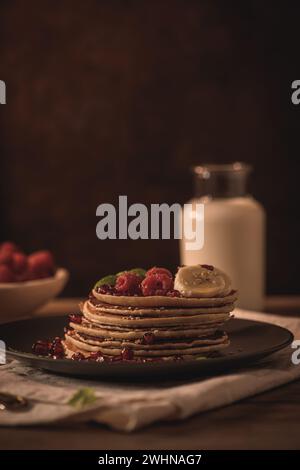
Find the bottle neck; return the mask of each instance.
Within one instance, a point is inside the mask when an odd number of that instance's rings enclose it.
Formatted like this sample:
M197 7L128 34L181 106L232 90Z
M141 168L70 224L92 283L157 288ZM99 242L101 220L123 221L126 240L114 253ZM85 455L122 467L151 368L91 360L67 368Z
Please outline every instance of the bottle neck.
M248 178L250 169L247 165L241 164L234 164L230 165L208 165L201 167L194 167L194 175L195 195L197 198L207 196L214 198L229 198L246 197L248 194Z

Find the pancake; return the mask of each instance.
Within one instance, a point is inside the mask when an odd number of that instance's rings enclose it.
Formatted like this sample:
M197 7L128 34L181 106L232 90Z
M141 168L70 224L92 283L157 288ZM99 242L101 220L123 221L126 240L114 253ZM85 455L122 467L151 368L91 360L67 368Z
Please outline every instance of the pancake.
M166 326L183 325L181 324L190 325L202 324L207 321L222 322L226 321L229 317L230 310L224 313L212 313L206 314L185 316L169 317L152 317L142 318L127 316L118 317L111 315L103 314L99 312L95 313L96 312L91 313L85 303L83 308L83 312L86 319L95 324L124 326L132 328L138 328Z
M227 336L223 336L218 342L216 341L207 345L198 345L189 347L175 348L168 348L156 350L152 348L150 349L134 349L134 357L156 357L169 356L196 355L198 356L213 351L218 351L228 346L229 342ZM66 335L64 345L67 354L69 350L78 352L83 352L86 354L93 352L100 352L104 355L109 356L120 356L124 347L105 347L102 345L93 345L68 335Z
M164 308L166 307L147 309L147 315L143 315L143 309L138 309L138 311L125 308L119 311L121 313L112 313L101 307L97 307L87 299L80 307L83 314L86 310L93 314L109 317L114 317L114 315L118 322L118 318L127 318L138 319L147 321L147 317L154 318L174 318L178 316L182 317L197 316L201 316L207 314L215 314L231 312L234 308L234 304L229 304L221 306L210 307L184 308Z
M223 343L226 338L227 341L227 335L222 332L217 333L201 338L195 337L187 339L176 339L172 341L169 339L158 340L156 336L154 344L145 344L139 340L118 340L107 338L98 339L81 333L75 332L76 333L69 336L74 339L93 346L99 346L103 348L117 348L122 349L126 347L136 350L145 350L147 351L163 349L168 349L172 350L177 348L180 349L188 348L196 346L216 344Z
M137 307L190 307L213 306L222 305L235 302L237 299L237 295L236 291L231 291L228 295L221 297L208 298L178 297L156 296L125 296L102 294L93 289L92 293L94 297L102 303L116 306Z
M83 317L83 323L86 327L87 325L91 328L101 328L105 330L120 332L130 332L134 331L141 332L144 330L141 328L135 328L123 326L113 325L103 325L100 323L93 323ZM182 324L178 324L180 325L175 325L164 327L165 326L152 328L150 327L146 328L147 331L151 330L151 329L159 331L168 331L172 332L189 330L191 327L188 325ZM225 321L226 321L234 315L230 315L228 319L218 322L214 321L210 321L200 322L199 320L199 325L192 325L193 330L197 328L201 329L203 327L208 327L212 328L216 325L224 325Z
M220 354L215 350L208 351L202 351L201 354L186 354L162 356L139 356L134 359L134 362L160 362L162 361L167 362L171 362L179 360L183 360L185 361L198 359L202 359L208 357L215 356L215 354ZM65 357L71 360L74 354L79 353L88 360L91 352L83 349L81 349L77 346L71 344L66 341L63 342L65 353ZM107 360L110 362L120 362L120 356L116 355L107 356L103 355L103 361L107 362ZM225 348L229 345L225 345L224 348ZM98 361L102 363L102 360Z
M87 306L90 312L99 312L105 314L118 315L122 316L127 315L134 317L148 317L146 316L155 317L162 317L171 316L169 317L188 315L196 315L204 313L219 313L233 311L234 305L232 302L221 305L214 306L188 307L154 307L150 308L136 307L129 307L106 304L102 302L99 302L94 298L87 301Z
M73 330L98 338L129 339L127 340L136 339L142 339L146 333L153 333L157 339L174 338L204 337L212 334L223 325L223 323L209 324L191 329L185 329L179 328L171 330L169 329L158 329L154 328L141 330L128 329L124 330L124 329L115 330L108 327L104 328L100 328L92 325L80 324L72 323L71 321L70 326Z

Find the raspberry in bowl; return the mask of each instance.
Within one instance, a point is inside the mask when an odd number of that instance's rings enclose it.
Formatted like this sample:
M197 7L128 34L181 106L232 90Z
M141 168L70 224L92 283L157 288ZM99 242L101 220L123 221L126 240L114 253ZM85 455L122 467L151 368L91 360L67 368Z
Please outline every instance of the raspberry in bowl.
M0 322L5 322L14 319L18 319L28 315L59 294L64 287L69 277L67 270L56 267L53 255L50 251L46 250L37 251L28 255L23 252L15 243L9 241L0 244Z

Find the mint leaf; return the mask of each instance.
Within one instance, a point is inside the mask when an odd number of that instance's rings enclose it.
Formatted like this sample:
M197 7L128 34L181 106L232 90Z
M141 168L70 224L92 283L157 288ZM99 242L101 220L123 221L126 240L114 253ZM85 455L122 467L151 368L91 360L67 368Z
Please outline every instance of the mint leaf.
M70 399L68 403L72 407L80 409L95 402L97 398L93 389L85 387L87 388L78 389Z
M129 272L136 274L139 276L144 278L146 274L146 270L142 268L133 268L132 270L131 268Z
M102 278L95 284L94 289L95 289L104 285L114 286L116 282L116 276L114 275L108 275Z

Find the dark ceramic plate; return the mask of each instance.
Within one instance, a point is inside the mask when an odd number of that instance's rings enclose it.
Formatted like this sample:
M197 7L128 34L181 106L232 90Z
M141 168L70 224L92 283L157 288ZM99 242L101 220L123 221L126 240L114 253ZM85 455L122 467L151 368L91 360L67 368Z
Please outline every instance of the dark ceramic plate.
M289 345L293 340L293 335L287 330L272 324L240 319L231 319L226 327L231 343L229 347L218 357L200 360L169 362L139 363L132 363L126 362L109 364L105 363L79 362L65 359L57 360L46 357L42 357L31 354L31 346L38 339L51 338L57 336L62 336L63 329L67 322L67 317L50 317L46 318L31 319L7 324L0 326L0 339L5 341L7 349L7 355L11 358L17 359L31 366L48 370L59 374L89 377L139 380L158 378L180 379L186 376L192 376L212 374L223 372L252 363Z

